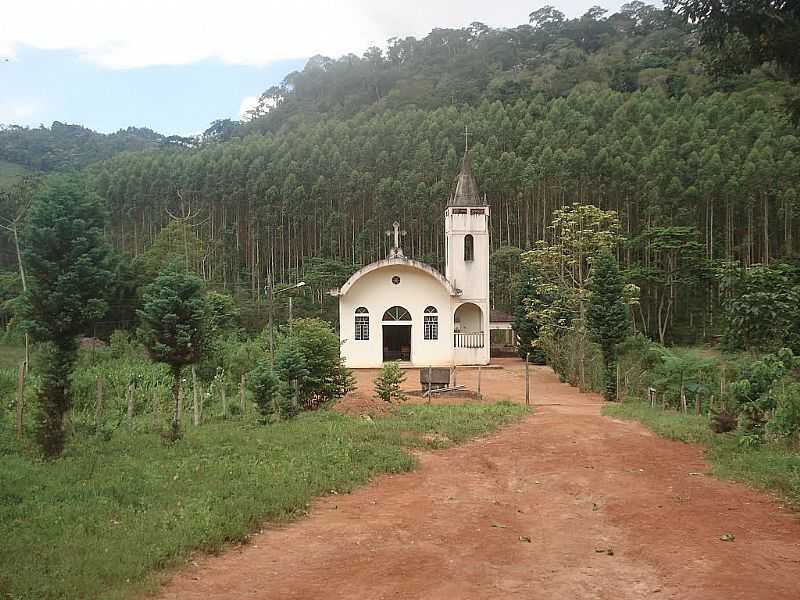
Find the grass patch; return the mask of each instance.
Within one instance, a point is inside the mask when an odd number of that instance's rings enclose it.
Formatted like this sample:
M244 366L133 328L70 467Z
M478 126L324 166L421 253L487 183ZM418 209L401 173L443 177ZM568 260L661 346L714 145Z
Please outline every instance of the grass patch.
M777 492L796 506L800 506L800 453L781 444L767 444L754 448L744 448L739 446L734 434L715 434L710 430L708 418L704 416L686 415L676 412L650 408L647 404L639 402L606 405L603 410L604 414L617 418L640 421L660 436L676 440L704 445L707 449L706 456L712 467L712 473L719 478L742 482L766 490Z
M507 402L492 405L439 406L406 405L391 417L370 421L346 417L330 411L305 414L294 420L264 427L245 421L213 422L187 432L186 438L172 447L163 447L157 433L119 429L109 441L86 435L73 439L61 461L42 463L21 452L0 457L0 597L19 599L82 598L124 598L156 586L158 571L184 563L192 550L219 551L228 543L239 541L264 520L281 522L304 514L312 497L332 492L347 492L378 474L410 471L416 463L406 448L454 443L494 429L521 417L527 409ZM0 436L10 436L8 417L0 420ZM437 434L428 444L426 434Z

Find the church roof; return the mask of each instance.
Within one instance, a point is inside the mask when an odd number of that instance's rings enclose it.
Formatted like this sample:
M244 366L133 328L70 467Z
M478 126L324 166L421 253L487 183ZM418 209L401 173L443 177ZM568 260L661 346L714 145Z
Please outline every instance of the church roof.
M386 259L371 263L363 267L351 276L340 288L331 290L328 293L333 296L344 296L357 281L367 274L381 268L402 266L419 270L424 272L440 283L447 291L450 296L460 296L461 290L457 289L438 271L429 265L403 256L394 256Z
M456 179L454 192L447 203L447 207L462 207L485 206L485 202L481 197L475 180L471 171L471 159L468 151L466 151L462 162L461 170Z

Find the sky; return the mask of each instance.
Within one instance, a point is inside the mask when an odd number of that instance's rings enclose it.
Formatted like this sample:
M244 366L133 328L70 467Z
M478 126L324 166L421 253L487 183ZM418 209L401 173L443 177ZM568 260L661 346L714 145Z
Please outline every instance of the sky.
M573 18L597 3L614 13L625 0L404 0L293 0L3 0L0 12L0 124L49 125L54 121L80 124L105 133L130 126L149 127L161 133L187 135L202 132L213 119L238 118L265 89L281 81L289 72L302 68L308 57L318 54L336 57L349 53L361 54L371 45L384 47L389 37L424 36L435 27L462 27L476 20L493 27L511 27L527 22L530 11L549 3Z

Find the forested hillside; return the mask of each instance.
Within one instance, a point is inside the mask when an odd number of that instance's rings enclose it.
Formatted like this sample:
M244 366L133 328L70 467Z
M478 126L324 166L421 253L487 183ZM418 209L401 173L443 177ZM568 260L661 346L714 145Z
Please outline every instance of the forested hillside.
M495 305L508 309L517 252L549 238L552 210L579 201L618 211L626 240L617 252L630 279L641 286L641 327L672 339L713 334L719 297L714 271L729 259L747 265L798 255L799 136L791 110L799 89L776 63L749 65L701 48L695 33L677 15L634 1L612 16L597 8L571 21L548 6L532 13L530 23L507 29L491 29L477 22L463 29L436 29L423 39L390 40L386 51L371 47L363 57L313 58L302 72L289 74L283 85L267 90L248 122L216 121L191 149L185 144L164 144L156 151L119 153L108 135L91 153L46 152L31 143L33 131L45 142L61 129L18 131L0 133L0 156L38 168L76 167L115 154L86 168L87 181L109 206L109 232L116 247L134 259L134 271L152 274L174 252L212 284L257 300L269 278L284 282L307 279L317 300L356 266L385 256L389 224L398 218L406 231L405 253L441 267L443 252L443 210L464 149L464 129L468 127L475 175L492 208L492 247L495 254ZM149 149L158 143L158 135L130 135ZM8 244L0 252L5 267L12 268L14 252Z
M82 126L55 122L49 127L30 128L17 126L0 127L0 159L29 169L45 171L80 169L92 163L109 158L118 153L126 151L138 151L156 148L165 143L166 138L148 129L131 127L108 135L99 133Z

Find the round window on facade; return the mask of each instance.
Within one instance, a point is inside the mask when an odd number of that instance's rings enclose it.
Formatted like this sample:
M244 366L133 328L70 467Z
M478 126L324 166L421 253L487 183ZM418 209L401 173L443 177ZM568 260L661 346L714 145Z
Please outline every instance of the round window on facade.
M396 275L392 277L392 282L393 284L398 285L400 282L400 277Z

